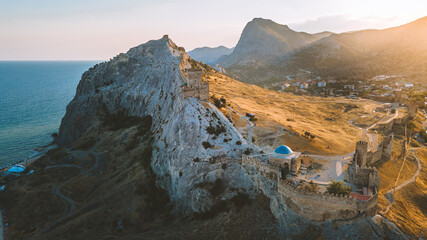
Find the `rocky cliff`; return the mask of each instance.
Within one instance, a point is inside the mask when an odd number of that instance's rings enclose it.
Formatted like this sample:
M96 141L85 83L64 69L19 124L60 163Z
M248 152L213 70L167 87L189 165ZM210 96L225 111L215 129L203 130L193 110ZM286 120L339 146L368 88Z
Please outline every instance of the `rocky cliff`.
M273 214L279 224L280 234L272 233L276 237L285 236L289 238L325 237L331 239L353 238L357 239L404 238L401 232L392 224L378 216L373 218L363 217L347 221L312 222L300 216L283 203L277 193L277 183L265 178L253 169L241 166L238 159L247 148L257 149L247 142L221 112L210 103L203 103L194 98L184 98L182 87L186 80L186 69L204 66L193 60L166 36L159 40L152 41L131 49L127 53L121 54L109 61L95 66L83 74L74 99L70 103L61 124L58 141L63 146L69 146L85 137L89 132L98 136L96 147L102 145L102 137L110 135L105 128L106 122L112 123L111 116L125 115L135 121L146 116L151 116L152 155L150 164L156 179L156 185L167 191L176 215L197 213L208 213L218 217L218 221L229 218L232 212L226 212L224 205L228 200L238 199L242 192L253 200L258 196L267 197L271 207L263 211ZM117 143L105 143L105 148L129 141L129 131L134 131L136 127L125 130L115 130ZM139 162L133 158L128 160L122 160L124 166L129 162ZM106 152L113 157L115 149L112 147ZM245 218L238 221L245 223L253 220ZM259 219L259 222L274 222L274 220ZM128 186L130 182L122 182L123 186ZM126 153L120 152L121 156L127 156ZM135 177L132 183L140 180ZM147 183L141 182L142 187ZM126 202L124 206L129 208Z
M149 115L153 118L152 130L154 137L152 159L151 165L158 179L158 184L163 188L168 190L171 199L179 210L185 213L198 212L210 207L213 203L213 199L207 190L200 187L204 182L213 183L217 179L224 178L225 190L229 186L247 188L247 182L239 180L239 171L234 171L239 165L231 163L227 169L222 169L220 164L213 164L216 158L239 156L248 146L247 142L217 108L208 103L202 103L193 98L185 99L182 92L182 86L186 81L185 70L192 67L189 56L166 36L159 40L151 41L131 49L127 52L119 55L108 62L99 64L84 73L78 86L75 97L68 106L60 127L59 136L59 143L63 145L70 144L91 129L95 129L101 125L105 116L119 113L124 113L129 116L141 117ZM210 126L223 131L218 134L209 134L206 129ZM232 193L225 191L224 196L233 197ZM208 142L211 146L206 148L201 143Z

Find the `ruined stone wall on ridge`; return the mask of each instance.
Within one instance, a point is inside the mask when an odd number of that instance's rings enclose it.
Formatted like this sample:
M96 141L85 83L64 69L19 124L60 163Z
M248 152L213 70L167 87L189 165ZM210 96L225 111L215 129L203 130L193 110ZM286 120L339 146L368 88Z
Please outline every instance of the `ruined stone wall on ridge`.
M357 200L348 196L341 196L329 194L324 194L303 189L292 185L292 184L285 181L278 181L278 192L283 202L290 208L299 215L313 221L319 221L342 220L353 218L358 215L358 211Z
M391 158L393 142L393 136L387 136L383 138L382 145L382 158L389 159Z
M245 166L250 166L255 167L258 172L263 176L271 180L277 181L281 178L281 174L280 167L272 165L262 162L258 158L245 155L242 155L242 165Z
M207 81L203 81L203 71L200 69L190 69L186 71L187 76L187 80L186 84L183 89L184 98L197 98L201 100L202 101L208 101L209 99L209 84Z
M349 167L348 171L351 183L356 184L356 185L370 187L374 189L378 189L379 183L379 174L376 168L374 167L361 167L354 163Z
M320 221L343 220L354 218L362 214L374 216L376 212L377 201L377 195L372 196L368 201L361 201L349 196L329 194L316 192L296 186L291 183L281 179L280 174L280 167L267 164L261 161L258 158L245 155L242 155L242 165L253 167L263 176L268 179L277 181L277 193L280 198L288 207L301 216L313 221ZM375 168L366 168L370 170ZM361 173L365 173L363 169ZM369 182L369 176L367 182Z
M383 151L382 146L380 148L373 152L369 151L367 154L367 158L366 156L367 161L366 165L369 166L375 163L381 159Z

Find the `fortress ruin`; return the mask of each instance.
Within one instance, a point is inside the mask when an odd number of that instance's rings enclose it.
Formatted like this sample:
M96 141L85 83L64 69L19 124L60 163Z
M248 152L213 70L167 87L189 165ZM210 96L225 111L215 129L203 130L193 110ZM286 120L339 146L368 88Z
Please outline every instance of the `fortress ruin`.
M368 215L373 216L376 212L378 198L377 194L361 198L354 194L348 196L317 192L307 189L301 187L290 179L286 179L282 172L283 168L278 166L267 163L260 158L242 155L242 165L246 170L245 172L250 175L258 173L273 183L273 188L280 200L296 213L301 216L313 221L320 221L343 220L354 218L360 215ZM372 169L373 172L377 170ZM374 184L378 182L373 181Z
M202 101L209 101L209 83L205 80L204 82L203 77L203 70L201 69L189 69L185 71L187 76L185 79L186 81L184 84L183 89L184 99L191 98L196 98Z

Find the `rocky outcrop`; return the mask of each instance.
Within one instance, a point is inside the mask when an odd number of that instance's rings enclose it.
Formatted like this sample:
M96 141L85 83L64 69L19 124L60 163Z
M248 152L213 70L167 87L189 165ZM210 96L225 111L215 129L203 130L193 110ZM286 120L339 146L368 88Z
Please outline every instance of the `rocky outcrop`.
M223 179L225 190L221 197L232 197L233 193L227 192L228 186L247 189L248 183L244 181L240 181L238 163L229 163L226 169L221 168L221 164L214 164L214 158L224 156L234 157L240 155L242 151L248 147L248 143L218 109L211 104L207 103L202 104L199 100L192 98L185 99L181 88L186 81L185 70L192 68L188 55L166 36L159 40L151 41L131 49L126 53L122 53L108 62L99 64L84 73L77 89L76 95L67 107L66 113L61 124L59 134L59 143L63 145L70 144L86 132L101 125L105 114L115 114L121 111L130 116L140 117L150 115L153 119L152 131L154 135L152 163L152 168L157 176L159 185L163 188L168 190L171 200L179 211L187 213L204 211L213 204L215 197L202 187L204 182L213 182L217 179ZM206 131L209 126L224 129L217 136ZM206 148L201 143L208 142L211 146ZM243 144L237 145L237 140Z
M182 89L186 81L185 70L198 65L182 49L177 46L166 36L161 39L137 46L105 63L98 64L84 73L76 91L76 95L67 107L66 114L62 121L58 138L59 144L65 146L70 144L92 130L99 130L105 121L105 117L119 113L135 117L152 116L151 132L153 136L151 166L156 176L156 184L167 191L177 213L189 214L209 211L214 204L234 197L240 192L248 193L252 197L261 193L270 198L270 210L280 223L282 234L288 237L324 236L330 239L339 239L343 236L353 238L381 238L389 234L400 234L399 230L391 224L375 218L364 218L348 222L329 222L318 223L312 222L294 212L283 203L277 193L277 181L271 181L250 167L243 167L237 159L247 147L256 148L248 143L220 111L213 105L191 97L185 98ZM399 235L389 235L394 237Z

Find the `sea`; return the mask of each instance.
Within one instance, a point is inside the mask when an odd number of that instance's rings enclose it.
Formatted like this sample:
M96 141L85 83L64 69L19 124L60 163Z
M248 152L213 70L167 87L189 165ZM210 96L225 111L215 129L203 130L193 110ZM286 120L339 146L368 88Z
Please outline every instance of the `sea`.
M57 133L62 119L65 113L67 104L72 100L76 92L76 88L83 72L101 61L0 61L0 168L4 166L24 160L35 152L36 147L48 145L53 141L52 134Z

